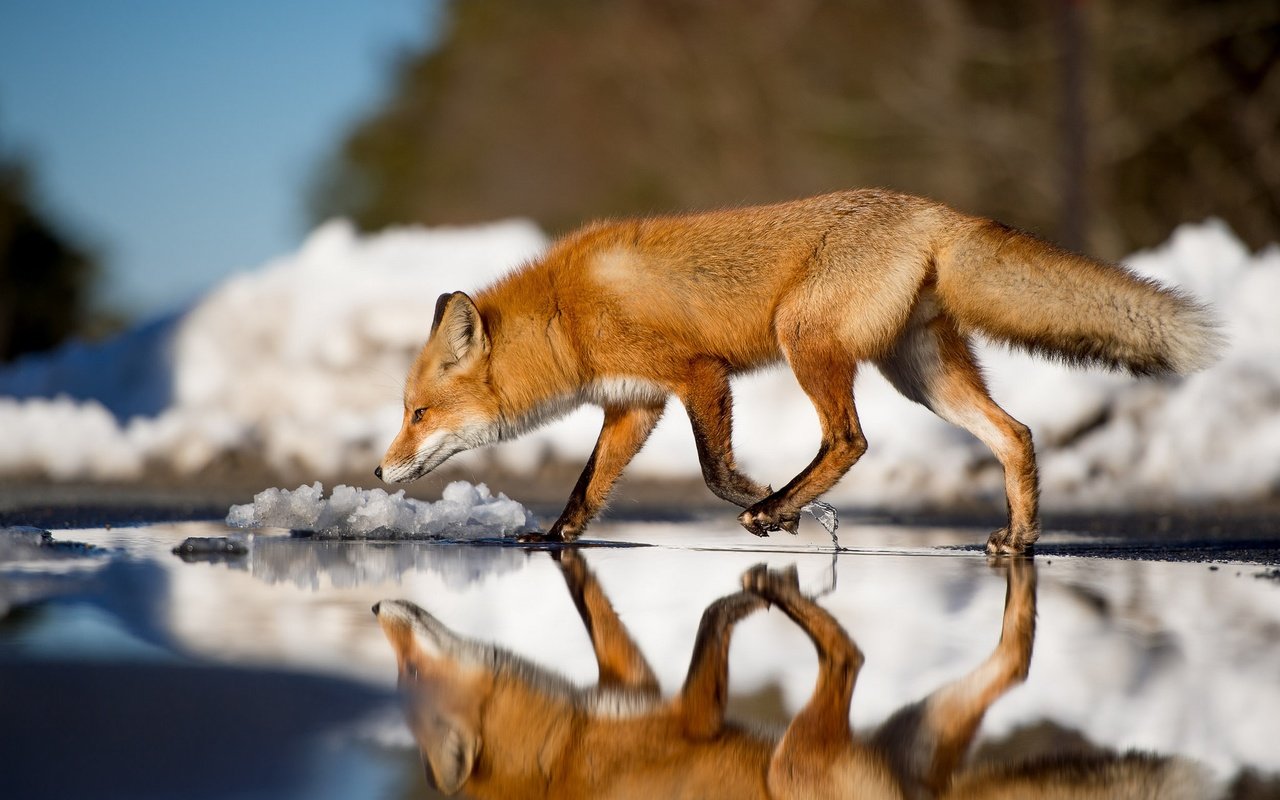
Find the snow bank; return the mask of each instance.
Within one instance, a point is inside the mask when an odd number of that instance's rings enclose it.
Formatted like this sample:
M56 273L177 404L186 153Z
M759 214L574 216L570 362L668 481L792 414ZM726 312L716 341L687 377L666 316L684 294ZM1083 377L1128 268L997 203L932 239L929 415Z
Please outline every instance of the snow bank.
M478 289L546 247L544 235L526 221L461 229L406 229L361 238L346 223L334 222L316 230L298 252L228 280L181 317L142 329L87 355L84 348L0 371L0 393L28 399L0 399L0 476L25 475L60 479L133 479L150 467L192 476L227 455L260 458L272 467L322 478L371 469L400 424L400 381L427 334L436 296L445 291ZM1165 245L1127 260L1136 271L1188 290L1224 318L1230 343L1218 364L1188 379L1157 381L1066 368L992 346L980 348L994 396L1009 412L1032 427L1039 450L1045 502L1051 505L1260 498L1276 495L1280 482L1280 320L1272 305L1280 293L1280 247L1250 254L1222 223L1213 221L1180 227ZM846 502L910 505L1001 494L1002 482L996 461L976 439L901 397L869 367L859 377L855 395L871 449L831 498ZM735 380L736 447L740 464L759 479L780 486L812 459L819 437L815 413L789 373L780 369ZM599 430L600 411L587 408L517 441L458 458L480 472L491 460L516 473L533 473L548 458L585 462ZM676 401L630 469L631 474L696 478L700 474L688 422ZM165 382L140 365L168 364Z
M0 371L0 394L18 398L34 398L62 396L81 401L97 401L120 419L159 414L172 403L171 347L174 331L182 319L182 312L175 312L141 324L125 333L100 343L73 342L51 353L28 356Z
M232 527L275 527L310 531L320 538L402 539L411 538L437 538L460 539L510 536L537 528L534 516L524 506L500 493L494 498L486 485L455 481L445 488L441 500L433 503L406 498L403 490L390 494L381 489L364 490L339 484L326 499L320 482L291 491L274 487L258 493L251 504L231 506L226 522Z
M0 372L0 475L47 476L59 480L131 480L149 466L192 476L227 454L263 458L271 467L328 477L350 468L372 469L400 422L400 385L409 364L428 334L436 297L443 292L481 287L546 248L546 238L531 222L509 221L467 228L405 229L362 238L344 221L318 227L297 252L228 279L182 315L155 321L99 346L73 345L44 358L28 358Z

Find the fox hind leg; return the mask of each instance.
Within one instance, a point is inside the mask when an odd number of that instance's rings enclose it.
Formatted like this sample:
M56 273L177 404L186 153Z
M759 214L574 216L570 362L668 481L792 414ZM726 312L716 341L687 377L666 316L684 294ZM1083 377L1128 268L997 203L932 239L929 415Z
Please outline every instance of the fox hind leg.
M1024 681L1029 671L1035 632L1036 598L1036 571L1032 558L1017 556L998 560L1007 568L1005 605L999 642L985 661L964 676L936 690L922 701L913 704L895 714L876 732L873 743L893 763L895 773L920 796L939 796L946 792L957 769L964 759L987 709L1010 689Z
M739 516L740 523L755 535L765 535L773 529L796 533L801 509L833 486L865 452L868 444L859 424L852 391L857 359L849 354L829 347L816 346L798 335L782 338L782 345L795 376L817 411L822 429L822 439L818 453L809 465L780 490L749 508Z
M937 316L922 324L913 325L901 336L888 356L877 361L877 365L885 376L904 396L929 408L940 417L969 431L989 447L1003 467L1009 520L1007 527L993 533L986 544L990 554L1017 554L1033 546L1039 535L1037 466L1030 430L1008 414L992 400L968 342L947 316Z
M800 591L795 566L782 570L769 570L763 563L747 571L742 577L743 589L776 606L801 627L813 642L819 657L819 678L812 697L792 722L779 746L821 751L849 746L853 740L849 720L851 698L858 673L865 659L850 637L831 615Z
M794 567L784 571L768 570L762 563L743 575L743 587L782 610L808 634L819 656L819 676L811 698L791 722L771 757L767 779L770 796L780 798L818 798L851 796L851 786L861 790L861 796L874 797L899 796L881 758L853 736L849 719L852 694L864 657L849 635L827 611L800 592Z

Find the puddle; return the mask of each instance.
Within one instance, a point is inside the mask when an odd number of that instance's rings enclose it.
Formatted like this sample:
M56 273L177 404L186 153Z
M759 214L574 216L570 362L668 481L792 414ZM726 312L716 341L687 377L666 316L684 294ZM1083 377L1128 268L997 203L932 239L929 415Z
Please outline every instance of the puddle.
M1134 748L1160 755L1158 779L1188 780L1195 770L1227 789L1245 772L1273 782L1280 773L1280 583L1254 578L1268 569L1257 564L1214 564L1080 557L1085 539L1049 535L1029 577L1016 585L1008 565L990 566L972 530L867 525L843 528L839 553L819 526L761 542L728 523L601 523L592 528L597 547L528 549L490 543L363 542L308 539L279 531L248 536L246 552L185 559L172 551L190 537L229 536L222 524L186 523L128 528L57 531L53 542L92 545L0 559L0 769L8 797L376 797L433 796L396 694L397 657L370 607L400 598L421 608L453 637L518 665L548 706L570 701L626 721L654 714L683 689L704 611L741 588L743 575L759 563L777 572L795 566L799 588L830 613L866 658L853 691L850 720L864 742L889 720L907 726L912 704L956 683L998 652L1008 595L1033 603L1035 627L1025 682L1010 685L985 708L969 757L997 773L1041 755L1070 758L1087 750L1119 771L1139 769L1119 755ZM758 728L785 729L813 694L821 667L810 637L776 605L745 615L728 637L728 718ZM605 686L579 607L609 614L592 625L629 638L628 663L646 663L657 694L610 666ZM519 726L509 725L484 736L519 738ZM973 760L955 770L954 781L971 779ZM751 744L768 755L772 739Z

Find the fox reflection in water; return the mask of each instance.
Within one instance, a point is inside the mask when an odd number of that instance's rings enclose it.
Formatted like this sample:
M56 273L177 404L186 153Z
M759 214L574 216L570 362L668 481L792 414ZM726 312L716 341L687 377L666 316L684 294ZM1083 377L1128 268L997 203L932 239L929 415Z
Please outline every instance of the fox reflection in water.
M418 606L402 600L384 600L373 609L396 654L407 720L421 751L429 782L441 791L483 798L1200 798L1207 788L1195 767L1178 760L1142 755L1092 755L999 766L967 767L964 759L987 707L1027 675L1034 637L1036 576L1033 561L1020 557L1007 560L1007 590L1000 641L989 657L973 671L897 712L869 737L854 736L849 721L851 699L863 655L835 618L799 590L796 572L755 567L742 576L743 589L713 602L703 613L684 687L674 699L663 700L654 674L579 553L567 549L560 554L561 570L593 645L599 668L598 686L584 689L506 650L460 636ZM734 624L752 612L773 605L808 633L819 655L819 675L812 697L778 738L725 720L729 645Z

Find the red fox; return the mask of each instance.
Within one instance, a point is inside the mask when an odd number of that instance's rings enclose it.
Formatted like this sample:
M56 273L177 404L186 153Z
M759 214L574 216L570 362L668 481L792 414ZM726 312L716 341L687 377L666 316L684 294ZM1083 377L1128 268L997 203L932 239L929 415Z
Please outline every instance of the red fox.
M461 792L476 798L760 798L808 800L831 797L877 800L1060 798L1065 799L1207 798L1207 778L1189 761L1137 754L1060 757L1009 764L965 765L965 757L988 706L1027 677L1035 632L1035 564L1022 558L1009 561L1001 637L990 656L974 670L894 714L869 737L855 737L849 726L850 702L864 656L835 619L800 591L794 570L770 571L759 565L743 575L743 590L714 601L702 615L684 687L674 699L662 699L656 678L580 554L568 548L560 553L563 573L595 651L599 667L599 685L585 689L505 650L460 636L418 606L403 600L384 600L373 609L395 652L408 723L422 754L427 780L446 795ZM819 678L809 701L778 738L725 720L730 639L736 622L768 604L780 608L808 634L819 654Z
M754 535L797 530L801 509L831 488L868 448L854 406L853 381L859 365L872 362L903 395L973 433L990 448L1004 469L1009 522L986 543L991 553L1018 553L1033 545L1039 534L1037 469L1030 431L991 400L971 345L975 333L1066 362L1126 369L1136 374L1178 374L1204 367L1221 343L1209 312L1187 297L1107 263L1078 255L991 220L966 215L927 199L882 190L859 190L752 208L592 224L559 240L541 257L471 297L459 291L439 297L429 339L407 374L402 427L374 474L391 482L413 481L462 450L509 439L587 402L602 405L605 418L598 442L563 512L543 538L575 540L603 506L617 477L649 437L672 393L681 400L691 421L704 479L714 494L745 509L738 521ZM813 462L778 491L741 473L732 453L730 377L785 360L817 410L823 435Z

